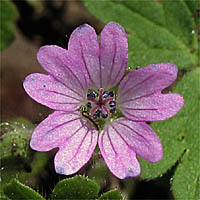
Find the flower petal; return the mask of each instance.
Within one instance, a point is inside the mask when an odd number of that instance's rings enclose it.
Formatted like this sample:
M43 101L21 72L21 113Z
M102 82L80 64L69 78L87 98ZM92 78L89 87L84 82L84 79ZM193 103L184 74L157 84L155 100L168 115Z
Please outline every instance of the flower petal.
M136 121L154 121L163 120L171 117L175 115L182 107L184 103L184 101L183 97L178 94L175 94L172 93L168 94L155 94L148 96L130 99L126 101L125 101L119 105L122 112L126 117Z
M55 45L50 45L52 46L44 46L40 48L37 54L37 58L41 66L51 75L57 80L63 84L69 89L77 93L84 98L85 96L85 92L88 88L88 78L85 74L87 73L84 68L81 68L81 66L77 66L75 61L74 63L73 58L73 56L70 56L69 52L66 50L62 48Z
M51 76L37 73L30 75L26 77L25 81L23 82L23 86L28 95L36 101L52 109L60 110L71 111L78 109L82 100L79 94L76 93L71 90L61 83L56 80Z
M101 67L100 71L101 83L101 87L105 89L108 89L113 87L119 83L119 82L122 78L126 70L126 68L128 60L128 43L125 30L124 31L123 27L118 24L114 22L109 22L104 28L101 33L100 42L100 59Z
M110 130L112 130L112 135L116 135L114 136L110 136L113 137L112 141L113 143L113 140L121 140L124 142L124 146L125 146L136 153L136 154L140 156L144 159L149 161L150 162L155 162L159 161L162 157L163 156L162 145L158 137L151 127L147 124L144 122L136 122L126 118L120 118L111 123L109 129ZM117 141L116 143L116 148L120 148L121 147L117 147Z
M57 173L66 175L70 175L75 173L88 162L92 155L94 151L97 144L98 137L98 133L97 131L93 129L93 130L85 128L82 128L82 129L70 138L68 138L64 143L63 141L63 145L59 147L59 150L55 157L55 169Z
M72 138L78 138L86 134L94 134L94 138L98 137L98 132L90 127L87 121L83 119L79 112L69 112L55 111L54 113L50 115L43 121L37 126L32 135L30 145L32 149L39 151L48 151L54 148L58 147L63 148L62 146L67 146L68 142L72 140Z
M118 104L120 104L130 99L134 99L145 96L148 96L155 93L159 92L170 85L174 82L177 76L178 71L175 65L168 63L161 63L159 64L153 64L146 67L135 70L134 71L129 73L121 82L119 86L118 95Z
M134 177L139 175L141 170L140 171L140 166L138 161L136 157L136 153L131 149L115 130L111 124L106 131L105 129L101 134L100 134L98 142L101 153L108 167L113 174L117 177L121 179L123 179L129 177Z
M86 70L91 81L93 87L94 87L99 90L100 86L100 78L99 71L100 73L99 53L99 46L97 38L97 35L93 27L90 26L86 24L84 24L75 29L72 33L69 40L68 47L68 48L70 55L73 55L74 60L78 60L79 61L79 65Z

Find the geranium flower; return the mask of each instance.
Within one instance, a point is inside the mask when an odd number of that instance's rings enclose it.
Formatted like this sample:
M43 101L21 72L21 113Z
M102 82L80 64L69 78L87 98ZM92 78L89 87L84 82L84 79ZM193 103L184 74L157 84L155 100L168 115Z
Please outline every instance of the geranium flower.
M183 98L178 94L163 94L160 92L174 82L177 76L177 69L175 65L168 63L152 64L129 73L124 77L126 71L128 58L128 44L126 34L123 28L117 23L111 22L102 29L99 45L97 36L94 29L90 26L86 24L79 27L73 32L69 40L68 47L68 51L62 48L54 45L41 47L37 55L37 58L41 66L47 71L48 75L36 73L28 76L24 82L24 88L31 98L55 111L37 126L32 135L30 145L32 149L39 151L48 151L56 147L60 148L55 157L55 169L57 173L67 175L74 174L89 161L98 143L102 155L110 171L117 177L121 179L128 177L134 177L139 175L141 171L137 156L154 163L158 161L162 158L163 152L161 142L153 130L146 122L161 120L166 119L174 115L180 110L183 105Z

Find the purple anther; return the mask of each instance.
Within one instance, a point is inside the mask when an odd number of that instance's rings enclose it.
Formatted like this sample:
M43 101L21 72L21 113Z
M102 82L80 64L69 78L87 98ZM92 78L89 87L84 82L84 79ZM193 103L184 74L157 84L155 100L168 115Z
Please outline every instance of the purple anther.
M102 113L101 115L103 119L104 117L104 119L108 117L108 114Z
M112 107L116 106L116 101L110 101L109 104L110 107Z
M110 91L109 94L110 97L114 97L114 92L112 91Z
M116 111L116 107L115 107L111 109L110 108L110 113L115 113Z
M97 110L96 113L97 116L100 117L100 114L103 112L101 110Z
M88 99L89 98L96 98L96 93L93 91L87 94Z
M108 103L109 102L114 100L113 97L109 97L105 99L102 101L102 105L103 103L104 105Z
M93 114L93 118L96 119L98 118L98 115L97 114Z
M87 105L88 108L92 108L92 106L91 102L88 102Z
M95 114L98 109L99 111L99 106L97 105L91 109L91 112L90 110L91 115Z
M109 96L109 92L108 91L104 91L103 96L103 98L107 98Z

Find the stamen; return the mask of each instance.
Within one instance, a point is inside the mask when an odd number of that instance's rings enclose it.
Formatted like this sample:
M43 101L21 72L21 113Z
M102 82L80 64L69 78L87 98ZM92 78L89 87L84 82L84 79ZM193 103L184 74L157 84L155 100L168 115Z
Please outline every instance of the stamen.
M110 97L114 97L114 92L112 91L110 91L109 94Z
M116 106L116 101L110 101L109 104L110 107L112 107Z
M108 117L108 114L106 114L102 113L101 115L103 119L104 117L104 119Z
M116 102L114 96L114 92L112 91L104 91L103 88L100 88L98 92L93 90L88 92L87 97L88 101L86 105L88 109L89 114L93 120L94 118L95 122L97 118L101 117L104 119L106 119L111 114L115 113L116 111Z
M93 91L87 94L88 99L89 98L96 98L96 93Z
M115 108L110 109L110 113L112 113L112 114L116 112L116 107L113 107Z
M97 99L88 97L87 99L90 101L95 102L93 103L98 104L99 101Z
M101 110L97 110L96 113L99 118L101 116L99 115L103 112Z
M93 118L96 119L98 118L97 114L93 114Z
M108 91L104 91L103 96L103 98L107 98L109 96L109 92Z
M92 107L92 106L91 102L88 102L87 105L87 107L91 109Z
M92 115L96 113L96 112L99 108L98 104L97 106L96 106L93 108L92 109L90 112Z
M109 102L114 100L113 97L109 97L105 99L102 101L102 105L103 103L104 105Z

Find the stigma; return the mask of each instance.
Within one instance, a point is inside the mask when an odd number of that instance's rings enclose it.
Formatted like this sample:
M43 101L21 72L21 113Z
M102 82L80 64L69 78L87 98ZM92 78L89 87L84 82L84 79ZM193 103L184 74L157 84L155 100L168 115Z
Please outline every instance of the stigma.
M87 99L88 101L86 105L88 109L90 116L92 116L94 120L95 119L101 118L105 119L109 117L109 115L114 114L116 111L116 104L115 95L113 91L105 91L103 90L105 89L101 88L97 91L88 91L87 95Z

